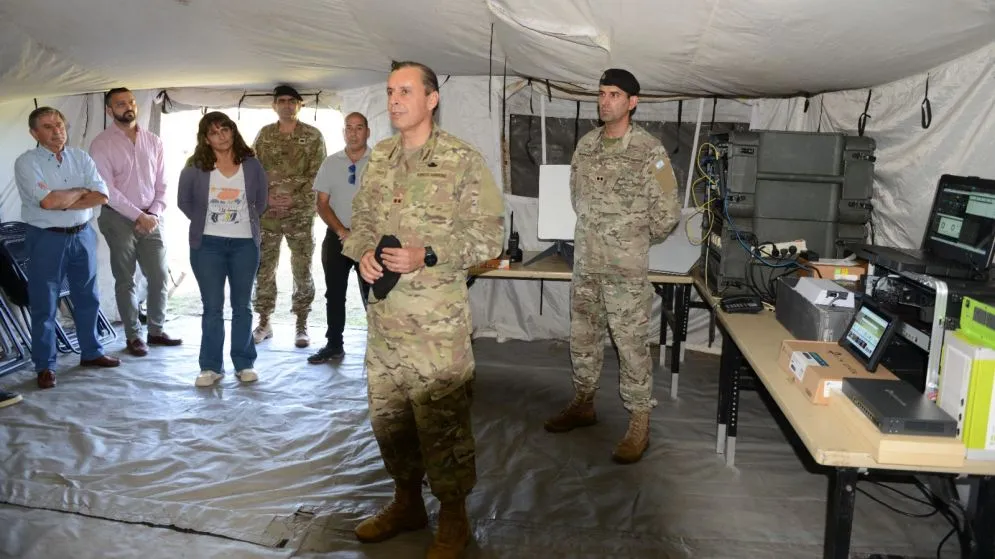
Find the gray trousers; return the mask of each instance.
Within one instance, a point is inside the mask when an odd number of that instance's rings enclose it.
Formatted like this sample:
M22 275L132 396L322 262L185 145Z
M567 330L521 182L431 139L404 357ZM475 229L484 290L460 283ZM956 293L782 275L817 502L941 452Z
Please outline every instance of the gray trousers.
M141 329L136 291L135 274L137 263L148 282L147 307L147 322L149 335L161 335L165 316L168 288L168 273L162 221L156 230L147 235L138 235L134 229L134 222L105 205L101 209L98 223L109 248L111 269L115 282L115 292L118 309L125 330L127 342L140 337Z

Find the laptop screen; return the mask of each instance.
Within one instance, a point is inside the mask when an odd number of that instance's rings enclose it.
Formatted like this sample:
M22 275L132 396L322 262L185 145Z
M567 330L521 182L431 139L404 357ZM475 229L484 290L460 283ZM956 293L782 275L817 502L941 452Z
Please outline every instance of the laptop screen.
M995 182L982 179L944 175L939 184L931 218L926 235L925 245L929 252L941 257L965 263L982 270L987 269L991 261L993 247L995 243Z

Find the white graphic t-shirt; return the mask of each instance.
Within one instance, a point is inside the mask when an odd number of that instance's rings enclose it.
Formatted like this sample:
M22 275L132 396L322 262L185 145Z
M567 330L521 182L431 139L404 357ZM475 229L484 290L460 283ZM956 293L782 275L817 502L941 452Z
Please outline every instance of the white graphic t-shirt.
M225 177L217 168L211 172L210 181L208 206L205 224L204 235L234 238L252 238L252 232L246 197L243 167L239 166L238 170L232 177Z

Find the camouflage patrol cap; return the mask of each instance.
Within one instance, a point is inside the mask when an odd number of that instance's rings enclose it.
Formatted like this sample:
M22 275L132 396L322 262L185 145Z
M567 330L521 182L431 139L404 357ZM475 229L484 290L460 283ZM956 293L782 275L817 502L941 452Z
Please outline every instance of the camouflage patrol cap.
M622 69L613 68L607 70L603 73L599 82L599 86L616 86L630 96L638 95L640 90L640 84L633 74L626 70Z
M382 300L386 297L396 284L400 277L399 273L388 270L383 261L382 254L383 248L401 248L402 246L399 240L393 235L385 235L381 239L375 251L375 258L382 268L383 275L373 283L372 288L374 294L378 300Z
M303 97L298 93L296 89L288 85L283 84L276 87L273 92L273 96L274 100L275 100L282 96L289 96L299 101L303 101Z

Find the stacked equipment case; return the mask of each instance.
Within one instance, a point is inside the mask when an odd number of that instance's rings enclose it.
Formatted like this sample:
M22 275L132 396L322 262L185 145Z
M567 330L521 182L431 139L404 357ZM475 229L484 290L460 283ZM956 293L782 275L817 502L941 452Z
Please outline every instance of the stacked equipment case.
M710 201L703 223L702 261L707 261L708 284L714 293L725 295L751 293L748 278L752 266L764 267L769 270L794 268L795 254L782 258L758 256L757 245L804 239L807 249L824 258L842 257L844 242L865 242L871 211L875 142L870 138L843 134L770 131L748 131L711 136L711 143L718 151L704 162L710 185L705 199Z

